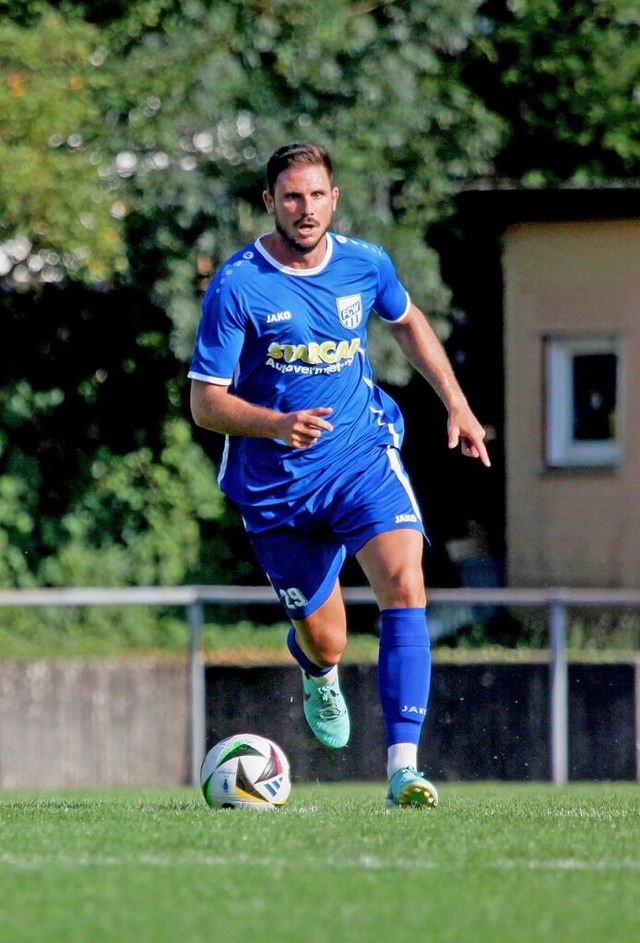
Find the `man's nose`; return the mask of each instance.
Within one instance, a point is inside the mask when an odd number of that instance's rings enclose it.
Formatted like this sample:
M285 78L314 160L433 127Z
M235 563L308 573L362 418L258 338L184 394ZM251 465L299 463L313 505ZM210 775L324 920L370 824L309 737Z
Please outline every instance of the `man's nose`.
M311 197L302 197L300 204L301 213L306 216L312 216L314 212L313 205L313 201Z

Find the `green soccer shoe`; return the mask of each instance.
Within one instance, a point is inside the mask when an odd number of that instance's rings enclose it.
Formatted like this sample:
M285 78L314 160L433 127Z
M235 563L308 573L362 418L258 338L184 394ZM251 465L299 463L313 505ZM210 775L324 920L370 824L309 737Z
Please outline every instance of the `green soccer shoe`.
M303 671L304 713L308 723L317 739L326 746L335 749L344 747L348 742L350 734L350 721L348 709L340 688L338 677L331 683L319 686Z
M415 807L429 809L435 808L438 803L438 794L434 785L427 780L414 767L406 767L396 771L392 776L389 783L389 789L386 802L388 807Z

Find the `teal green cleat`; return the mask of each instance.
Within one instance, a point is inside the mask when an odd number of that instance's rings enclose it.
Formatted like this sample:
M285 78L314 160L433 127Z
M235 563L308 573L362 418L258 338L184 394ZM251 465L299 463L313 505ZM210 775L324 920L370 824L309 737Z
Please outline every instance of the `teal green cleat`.
M387 800L387 807L415 807L429 809L435 808L438 804L438 794L434 785L427 780L414 767L406 767L396 771L390 779Z
M350 721L348 709L344 698L341 692L337 675L334 682L326 685L319 686L303 671L304 707L304 713L309 725L317 739L326 746L335 749L344 747L348 742L350 734Z

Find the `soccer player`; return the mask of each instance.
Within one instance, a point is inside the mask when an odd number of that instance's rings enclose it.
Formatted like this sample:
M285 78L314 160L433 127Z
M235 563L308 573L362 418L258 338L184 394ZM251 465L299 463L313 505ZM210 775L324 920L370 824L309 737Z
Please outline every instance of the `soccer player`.
M302 670L304 715L317 738L329 748L345 747L350 735L349 712L339 684L338 666L347 642L347 621L338 577L347 554L355 556L374 592L380 609L378 680L387 744L388 805L431 808L438 803L437 789L418 770L418 745L428 706L431 664L422 558L425 535L420 511L400 456L404 422L396 404L374 381L367 353L367 322L373 311L385 323L410 363L433 387L448 411L448 443L489 466L484 430L469 407L446 354L424 315L411 301L383 247L330 231L339 196L329 154L319 145L295 141L276 150L268 160L264 202L274 228L237 252L217 271L206 292L191 370L191 410L196 424L227 436L218 478L222 491L238 505L255 554L292 622L287 646Z

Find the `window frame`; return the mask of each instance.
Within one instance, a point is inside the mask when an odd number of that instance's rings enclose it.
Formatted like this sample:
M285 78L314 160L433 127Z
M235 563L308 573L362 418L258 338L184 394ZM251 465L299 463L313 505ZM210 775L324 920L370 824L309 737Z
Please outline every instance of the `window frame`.
M544 338L546 399L545 426L545 463L548 468L603 468L620 466L623 457L622 434L621 376L622 372L621 344L618 336L610 335L586 334L578 335L551 335ZM573 364L575 356L584 355L614 355L616 359L616 433L614 438L605 440L576 440L573 435L574 405Z

